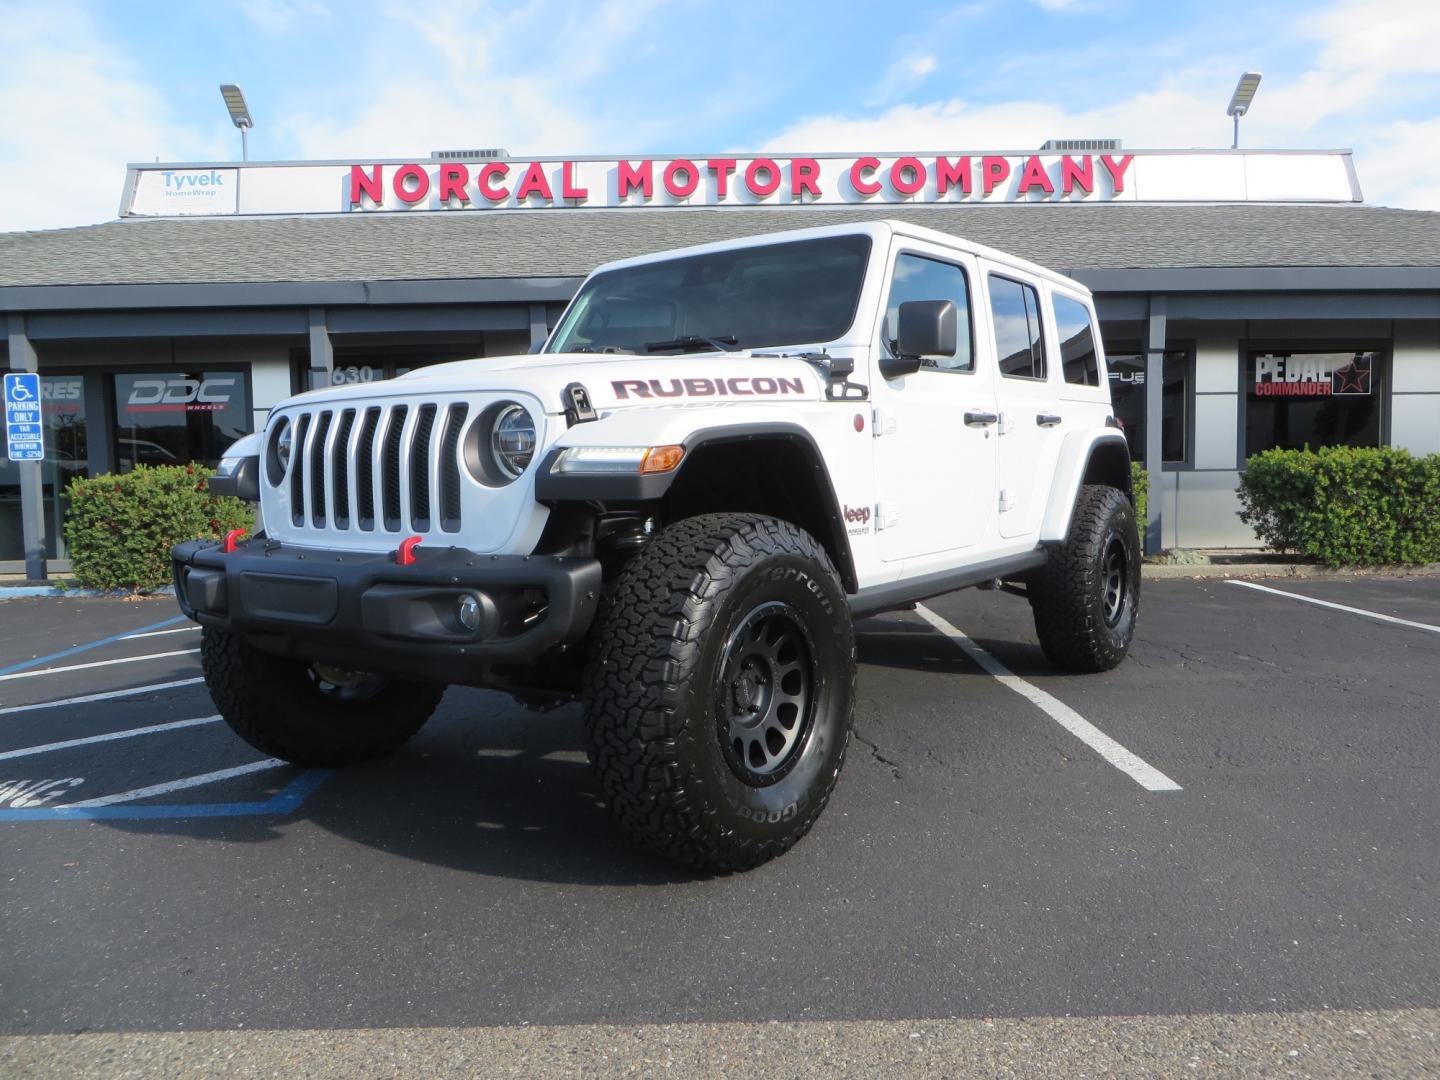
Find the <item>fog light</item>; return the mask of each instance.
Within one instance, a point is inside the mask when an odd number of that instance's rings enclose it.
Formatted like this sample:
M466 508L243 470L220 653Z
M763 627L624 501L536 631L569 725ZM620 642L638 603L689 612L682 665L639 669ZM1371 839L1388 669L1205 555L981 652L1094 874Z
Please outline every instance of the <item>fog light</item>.
M479 628L481 621L481 606L477 597L471 594L465 594L460 597L457 606L457 616L462 626L467 630L473 632Z

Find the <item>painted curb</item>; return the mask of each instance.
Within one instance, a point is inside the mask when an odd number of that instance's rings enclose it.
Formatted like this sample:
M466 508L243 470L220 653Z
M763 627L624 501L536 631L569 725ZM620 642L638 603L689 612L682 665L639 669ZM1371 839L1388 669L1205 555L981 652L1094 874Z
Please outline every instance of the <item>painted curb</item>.
M134 594L118 590L113 591L90 590L49 586L0 586L0 600L39 597L100 598L127 598L133 596L140 598L174 596L173 586L138 594Z
M1299 579L1347 579L1364 577L1397 578L1440 576L1440 563L1411 566L1363 567L1335 569L1311 564L1287 563L1231 563L1182 565L1142 563L1142 579L1292 578Z

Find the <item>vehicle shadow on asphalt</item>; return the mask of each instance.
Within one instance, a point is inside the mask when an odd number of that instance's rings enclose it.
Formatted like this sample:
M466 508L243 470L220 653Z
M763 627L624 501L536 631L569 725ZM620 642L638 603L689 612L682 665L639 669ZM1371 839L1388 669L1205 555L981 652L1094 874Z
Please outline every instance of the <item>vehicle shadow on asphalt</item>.
M922 623L897 617L880 617L865 620L857 625L859 662L863 665L958 676L990 677L952 642ZM978 635L971 639L1002 663L1012 674L1022 677L1072 677L1076 674L1057 667L1048 660L1037 643L995 638Z
M107 827L142 835L170 834L207 842L252 844L286 837L302 822L388 854L471 873L527 880L584 885L666 885L708 877L640 851L613 825L585 759L579 707L569 707L545 714L529 714L499 694L452 687L433 720L405 747L387 759L335 771L293 814L284 816L105 821Z

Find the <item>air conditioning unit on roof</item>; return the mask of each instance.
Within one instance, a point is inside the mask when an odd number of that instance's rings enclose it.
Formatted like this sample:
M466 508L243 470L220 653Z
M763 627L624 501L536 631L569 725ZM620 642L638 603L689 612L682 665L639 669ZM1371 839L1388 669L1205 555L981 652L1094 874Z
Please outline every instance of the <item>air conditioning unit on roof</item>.
M506 149L500 148L464 150L452 151L432 151L430 155L432 160L493 160L510 159L510 154Z
M1052 139L1045 142L1040 149L1043 152L1071 153L1076 152L1103 153L1122 150L1122 139Z

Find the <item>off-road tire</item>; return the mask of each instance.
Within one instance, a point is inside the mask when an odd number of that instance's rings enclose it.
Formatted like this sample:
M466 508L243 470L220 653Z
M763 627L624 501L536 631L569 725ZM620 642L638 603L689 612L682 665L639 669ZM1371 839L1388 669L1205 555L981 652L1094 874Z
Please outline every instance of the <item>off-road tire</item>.
M814 538L791 523L752 514L730 513L698 516L669 525L632 558L607 591L594 629L586 673L586 729L591 763L615 820L636 842L659 855L708 872L728 872L752 868L786 851L814 825L834 789L850 737L855 683L855 643L846 597L826 552ZM809 654L808 704L796 722L807 725L781 757L757 767L775 768L773 775L756 778L743 750L728 735L741 711L727 694L744 695L795 678L777 660L775 678L738 686L749 674L725 684L753 640L771 636L781 641L788 626L797 644L789 655ZM779 617L766 628L767 611Z
M1078 494L1066 542L1051 552L1048 563L1029 579L1028 591L1038 637L1044 653L1056 666L1073 671L1091 673L1114 669L1127 654L1133 636L1139 607L1141 552L1134 507L1124 492L1109 486L1084 485ZM1112 591L1117 583L1115 558L1122 560L1117 578L1121 593L1116 604Z
M251 646L243 636L206 627L202 630L201 657L206 684L223 719L237 735L262 753L299 765L333 767L358 763L391 753L419 731L441 700L445 686L388 679L376 680L364 695L350 698L324 689L306 662L265 653Z

